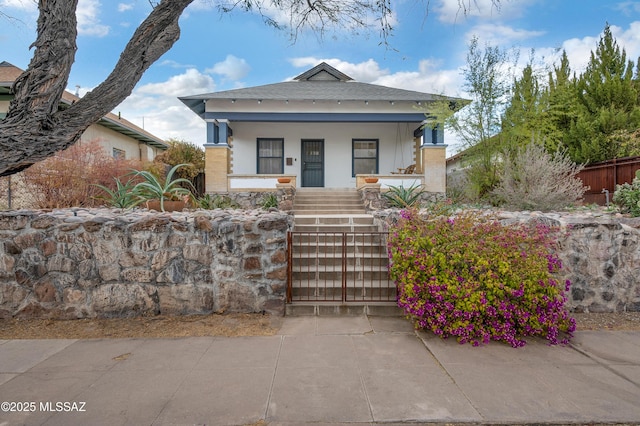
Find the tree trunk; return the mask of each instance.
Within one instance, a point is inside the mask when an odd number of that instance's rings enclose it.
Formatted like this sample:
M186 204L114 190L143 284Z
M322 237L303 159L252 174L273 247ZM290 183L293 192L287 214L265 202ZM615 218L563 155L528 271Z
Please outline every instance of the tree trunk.
M39 14L34 55L27 69L14 83L15 98L11 101L6 118L0 122L0 176L7 176L18 172L74 144L88 127L99 120L128 97L143 74L152 64L171 48L180 36L178 20L184 10L194 0L162 0L138 28L122 53L114 69L104 82L67 108L59 108L75 56L77 32L76 11L78 0L39 0Z

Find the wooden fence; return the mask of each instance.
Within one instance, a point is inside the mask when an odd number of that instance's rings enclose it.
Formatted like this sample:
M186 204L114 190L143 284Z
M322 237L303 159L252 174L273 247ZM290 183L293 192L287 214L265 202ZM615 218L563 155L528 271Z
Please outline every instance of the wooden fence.
M615 186L625 183L631 183L635 176L635 172L640 169L640 156L615 159L589 165L584 168L578 175L586 186L591 188L585 192L584 199L584 204L590 204L595 203L601 205L606 205L606 193L602 190L609 190L609 201L615 190Z

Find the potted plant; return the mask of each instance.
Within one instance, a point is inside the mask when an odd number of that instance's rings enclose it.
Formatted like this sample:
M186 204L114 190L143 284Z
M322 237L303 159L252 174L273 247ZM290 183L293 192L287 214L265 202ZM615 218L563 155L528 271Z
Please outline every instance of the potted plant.
M155 202L157 202L157 210L165 212L171 204L171 211L182 210L186 204L184 200L189 198L193 195L190 190L179 185L183 182L192 188L191 181L183 178L173 179L176 170L187 164L178 164L171 169L164 180L160 179L152 173L148 171L139 171L134 174L144 180L135 185L132 191L142 202L146 202L148 208L156 209Z

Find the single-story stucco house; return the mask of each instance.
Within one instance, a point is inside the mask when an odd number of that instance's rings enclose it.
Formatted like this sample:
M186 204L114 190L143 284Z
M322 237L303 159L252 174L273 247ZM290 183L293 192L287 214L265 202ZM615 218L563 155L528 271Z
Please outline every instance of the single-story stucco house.
M168 143L130 122L118 115L109 112L99 122L90 126L81 136L80 143L97 140L107 153L115 157L133 160L152 161L160 153L168 149ZM3 60L0 64L0 120L4 119L8 110L10 101L13 99L12 88L14 81L23 73L21 69ZM80 98L66 90L63 94L60 107L64 108Z
M350 77L324 62L288 81L253 87L182 97L181 101L206 121L206 192L225 192L274 189L278 177L291 177L296 187L357 188L366 176L376 175L383 186L418 183L430 192L444 192L446 179L445 146L442 127L433 125L435 117L429 114L429 104L445 101L455 110L467 104L465 100L353 81ZM412 174L402 174L408 167Z

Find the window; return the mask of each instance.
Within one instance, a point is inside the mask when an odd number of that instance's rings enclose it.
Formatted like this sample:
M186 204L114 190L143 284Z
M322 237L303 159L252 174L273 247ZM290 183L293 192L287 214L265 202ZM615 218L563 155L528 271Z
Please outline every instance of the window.
M352 144L353 167L352 176L354 177L358 174L378 174L378 145L379 141L376 139L353 139Z
M282 174L284 171L284 139L264 138L259 138L257 141L257 174Z
M126 159L126 151L121 149L116 148L112 148L112 155L114 159L118 160L122 160Z

